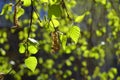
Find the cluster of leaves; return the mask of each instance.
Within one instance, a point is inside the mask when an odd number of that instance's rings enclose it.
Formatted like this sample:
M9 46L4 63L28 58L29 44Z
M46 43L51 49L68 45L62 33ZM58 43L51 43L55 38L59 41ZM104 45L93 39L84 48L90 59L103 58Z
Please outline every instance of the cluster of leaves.
M82 0L15 0L16 4L9 3L11 4L5 4L0 15L4 16L6 20L8 20L12 23L16 23L17 19L17 24L12 25L15 26L19 25L18 27L10 30L9 32L18 36L18 49L16 53L18 53L18 57L23 56L24 63L20 63L16 66L21 70L13 70L12 72L17 80L21 80L22 76L23 78L26 73L29 76L38 76L34 79L39 80L57 79L60 80L66 79L73 80L81 79L85 80L94 80L98 79L102 80L115 79L119 80L120 78L118 75L120 74L118 68L111 66L113 60L113 56L117 56L118 61L116 61L116 65L119 65L120 47L119 39L120 27L120 19L116 9L120 9L115 7L114 8L114 3L110 2L113 0L87 0L87 2ZM6 58L2 61L8 62L9 54L10 46L11 46L8 40L9 36L6 30L0 30L0 44L4 44L2 48L0 46L0 54ZM6 66L0 66L6 68L0 71L8 72L8 67L12 65L1 63ZM58 47L54 44L59 44L61 48L57 51L52 48L54 47ZM50 36L54 32L59 36ZM120 5L118 0L116 0L116 4ZM20 60L15 60L15 62L20 62ZM108 66L107 70L103 67ZM27 70L26 68L30 69L31 71Z

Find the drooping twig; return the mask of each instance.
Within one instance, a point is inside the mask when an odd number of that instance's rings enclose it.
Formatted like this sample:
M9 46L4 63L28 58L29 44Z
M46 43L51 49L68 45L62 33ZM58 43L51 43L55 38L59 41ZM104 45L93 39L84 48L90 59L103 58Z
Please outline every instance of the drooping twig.
M69 14L68 11L68 10L64 1L65 0L62 0L61 3L62 7L65 11L67 15L67 16L71 21L72 19Z
M30 22L28 30L28 36L26 42L26 51L25 52L27 58L29 56L28 51L28 41L30 40L28 40L30 36L32 24L33 22L33 4L32 0L31 1L31 7L30 18Z
M14 6L14 16L13 20L14 22L14 26L11 28L19 28L18 20L17 15L17 8L21 1L22 0L19 0Z
M40 22L41 22L41 20L38 14L39 13L35 7L33 7L33 9L37 16Z

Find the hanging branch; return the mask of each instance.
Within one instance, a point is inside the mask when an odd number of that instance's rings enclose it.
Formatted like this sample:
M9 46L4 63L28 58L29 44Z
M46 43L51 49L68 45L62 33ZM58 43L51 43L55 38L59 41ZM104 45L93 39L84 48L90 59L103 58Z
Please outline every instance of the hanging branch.
M33 4L32 0L31 1L31 10L30 14L31 12L30 19L30 26L28 32L28 39L30 37L31 27L32 27L33 17Z
M63 10L64 8L67 14L67 16L71 21L72 19L69 14L65 3L64 0L62 0L61 3Z
M22 0L20 0L15 4L14 9L14 19L13 17L14 21L13 19L14 23L14 27L11 28L19 28L18 20L17 15L17 8L21 1Z
M28 57L29 56L28 51L28 43L30 36L32 26L33 20L33 12L35 12L40 22L41 22L40 17L39 17L37 9L33 6L33 1L31 0L31 7L30 5L31 9L30 16L30 21L28 31L28 35L27 39L25 43L26 43L26 49L25 54L26 52L26 57Z
M30 22L28 30L28 35L27 39L25 43L26 43L26 48L25 46L26 50L25 48L26 52L25 50L25 56L28 57L29 56L28 51L28 41L30 40L28 40L30 36L32 24L33 22L32 18L33 20L33 4L32 0L31 1L31 7L30 18Z
M40 22L41 22L41 20L38 14L39 13L35 7L33 7L33 9L37 16Z

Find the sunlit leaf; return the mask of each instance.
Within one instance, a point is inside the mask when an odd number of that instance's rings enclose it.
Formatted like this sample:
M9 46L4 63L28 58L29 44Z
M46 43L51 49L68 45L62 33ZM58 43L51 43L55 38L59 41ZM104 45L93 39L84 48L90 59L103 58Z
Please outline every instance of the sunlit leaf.
M112 72L116 75L118 73L116 68L111 68L111 72Z
M69 59L70 61L74 61L75 59L75 57L74 56L70 56Z
M66 72L68 76L71 76L72 75L72 71L71 70L67 70Z
M67 39L67 36L62 34L60 36L60 40L62 44L62 47L65 51Z
M43 58L39 58L39 63L42 64L43 62Z
M114 78L117 73L117 69L113 67L109 70L108 75L111 79L115 79Z
M66 64L67 66L71 66L72 64L73 63L69 60L66 60Z
M0 54L2 55L6 55L6 51L2 48L0 48Z
M81 48L82 51L86 51L87 50L87 46L86 45L82 45Z
M37 61L36 57L31 57L33 56L29 57L26 59L25 60L25 64L27 67L28 68L29 68L33 73L37 65Z
M111 7L111 3L109 1L106 5L106 8L110 8Z
M70 27L68 34L69 38L70 37L76 44L80 36L80 28L77 26L74 26Z
M41 3L47 3L49 1L47 0L40 0Z
M100 30L104 33L106 32L106 28L104 27Z
M106 0L101 0L101 2L104 6L106 4Z
M118 76L116 80L120 80L120 76Z
M22 8L18 8L17 17L18 18L24 14L24 9Z
M23 6L27 7L31 5L31 0L22 0L23 2Z
M62 13L60 6L61 5L52 5L48 7L48 17L50 20L53 16L56 17L60 17Z
M97 53L94 54L95 59L99 59L99 54Z
M108 76L112 79L114 79L115 76L114 75L112 72L108 72Z
M2 13L1 11L0 15L2 15L11 11L12 11L12 5L14 4L11 3L9 4L5 4L3 8L2 9Z
M53 18L50 22L50 26L53 27L58 27L60 24L58 20L54 19Z
M33 13L33 17L34 19L38 19L39 15L38 13L34 12Z
M100 70L101 69L97 66L94 71L93 76L93 78L96 78L99 74Z
M21 53L25 53L25 46L22 44L20 44L19 49L20 54Z
M80 23L82 22L85 16L85 14L78 16L75 18L75 22Z
M45 67L49 69L51 69L53 67L54 63L55 62L51 59L47 59L45 63Z
M95 0L95 1L100 3L104 5L106 4L106 0Z
M66 46L65 48L66 54L70 54L71 52L71 48L70 50L69 46Z
M35 54L39 51L38 50L35 46L31 45L29 47L28 45L28 50L31 54Z
M102 36L102 32L100 30L96 30L96 34L98 37Z
M83 57L87 58L89 55L89 51L87 50L85 50L83 54Z
M82 61L82 66L86 66L85 67L87 66L87 62L86 61Z
M53 5L61 1L59 0L50 0L50 4Z

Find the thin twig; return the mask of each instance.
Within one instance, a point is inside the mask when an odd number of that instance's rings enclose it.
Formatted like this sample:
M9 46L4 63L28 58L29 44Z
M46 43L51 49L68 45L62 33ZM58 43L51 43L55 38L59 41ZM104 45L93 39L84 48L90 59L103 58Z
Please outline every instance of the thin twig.
M18 23L17 12L17 8L19 4L21 1L22 0L20 0L15 4L14 9L14 19L13 17L14 21L13 19L14 23L14 27L11 28L18 28L19 27Z
M39 13L35 7L33 7L33 9L37 16L40 22L41 22L41 20L38 14Z
M28 40L30 36L31 29L33 20L32 21L33 17L33 4L32 0L31 1L31 10L30 14L31 12L30 17L30 24L28 30L28 36L26 42L26 49L25 54L26 52L26 57L28 57L29 56L28 51L28 41L30 40Z
M61 5L62 3L62 6L65 10L68 18L71 20L72 20L69 14L65 3L64 0L62 0Z

